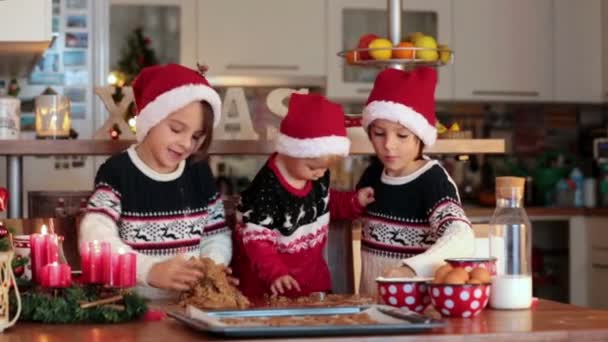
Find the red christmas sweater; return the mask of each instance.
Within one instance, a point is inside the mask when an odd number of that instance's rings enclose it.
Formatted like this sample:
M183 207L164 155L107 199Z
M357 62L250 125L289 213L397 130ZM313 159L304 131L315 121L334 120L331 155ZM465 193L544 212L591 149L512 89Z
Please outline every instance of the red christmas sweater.
M330 178L329 171L320 179L307 182L304 188L297 189L289 185L275 165L275 155L273 155L255 177L251 184L242 194L238 209L239 220L235 234L233 265L234 273L240 280L240 290L251 299L261 298L265 294L270 293L270 287L274 280L285 275L291 275L299 284L302 291L298 293L294 291L286 294L290 296L299 296L318 291L330 292L331 288L331 280L329 270L323 255L323 251L327 240L330 215L334 218L352 219L360 215L363 208L357 203L356 192L340 192L329 189Z

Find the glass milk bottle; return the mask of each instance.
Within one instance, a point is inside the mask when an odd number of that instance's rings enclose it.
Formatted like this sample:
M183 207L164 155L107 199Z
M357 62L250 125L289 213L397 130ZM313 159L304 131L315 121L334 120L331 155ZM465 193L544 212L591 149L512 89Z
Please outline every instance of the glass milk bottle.
M496 177L496 209L490 223L489 241L490 245L490 255L497 258L497 271L492 280L490 299L490 307L497 309L525 309L531 307L532 297L531 242L532 237L531 224L523 206L525 178L513 177Z

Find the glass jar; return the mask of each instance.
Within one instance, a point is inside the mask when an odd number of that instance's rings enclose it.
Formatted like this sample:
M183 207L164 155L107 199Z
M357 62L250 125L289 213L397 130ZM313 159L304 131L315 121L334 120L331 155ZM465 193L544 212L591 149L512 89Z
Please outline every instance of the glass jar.
M530 307L532 300L532 278L531 261L532 227L523 205L525 178L513 177L496 177L496 208L490 223L489 241L490 245L490 255L497 258L497 271L492 280L490 299L490 306L496 309L524 309Z

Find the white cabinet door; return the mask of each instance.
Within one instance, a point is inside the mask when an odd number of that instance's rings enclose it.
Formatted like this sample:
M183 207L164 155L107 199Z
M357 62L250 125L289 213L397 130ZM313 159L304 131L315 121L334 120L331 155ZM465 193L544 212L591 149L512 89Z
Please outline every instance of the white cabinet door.
M156 53L160 63L178 63L191 68L195 68L197 61L197 51L196 16L197 0L110 0L110 26L109 30L110 42L110 67L114 67L121 55L128 37L136 27L142 28L146 36L151 39L152 48Z
M454 91L456 100L549 101L553 99L552 88L553 39L552 0L456 0L454 6L454 45L456 60L454 66L455 74Z
M344 60L336 55L340 51L355 48L361 34L373 33L383 37L388 37L388 23L387 0L328 0L328 8L327 95L332 99L361 101L366 99L369 94L378 71L377 69L346 65ZM452 46L452 0L403 0L402 35L418 31L436 37L439 43ZM452 98L452 82L453 66L447 66L439 69L439 81L435 96L439 100L448 100Z
M602 33L602 25L605 30L608 24L602 22L608 20L608 16L602 21L602 0L589 0L578 2L567 0L554 0L554 28L555 44L553 56L555 60L554 67L555 101L574 102L600 102L604 100L606 95L605 80L608 65L604 63L608 57L608 51L603 52L602 48L606 49L608 45L606 32ZM608 3L604 2L604 8L608 8Z
M325 76L325 37L326 25L324 0L289 1L281 0L257 0L253 1L233 0L198 0L198 59L210 66L209 75L271 75Z
M0 42L24 42L49 41L52 36L52 0L5 0L0 2Z

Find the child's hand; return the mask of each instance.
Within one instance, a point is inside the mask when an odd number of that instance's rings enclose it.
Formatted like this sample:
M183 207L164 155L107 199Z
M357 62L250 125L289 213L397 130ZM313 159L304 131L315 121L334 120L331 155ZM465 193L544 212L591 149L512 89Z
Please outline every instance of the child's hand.
M229 267L225 267L225 272L227 275L228 280L232 285L237 286L239 285L239 281L237 278L233 277L232 276L232 269Z
M362 188L357 191L357 198L358 202L361 207L365 207L375 201L374 194L374 189L371 187L364 187L366 188Z
M302 292L301 291L299 284L294 278L289 275L285 275L274 280L270 288L273 296L275 296L294 289L298 292Z
M164 289L168 289L182 291L189 290L198 280L204 276L204 266L197 258L187 259L184 255L179 255L171 259L153 265L148 274L148 282L151 286Z
M408 266L404 265L401 265L403 266L390 268L385 269L382 275L383 277L388 278L407 278L416 276L416 275L415 271Z

